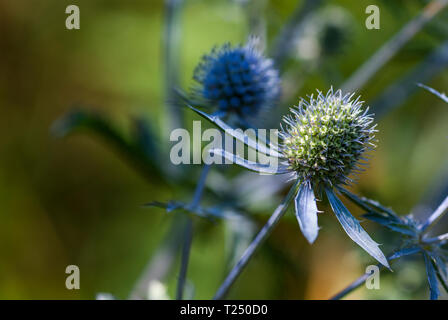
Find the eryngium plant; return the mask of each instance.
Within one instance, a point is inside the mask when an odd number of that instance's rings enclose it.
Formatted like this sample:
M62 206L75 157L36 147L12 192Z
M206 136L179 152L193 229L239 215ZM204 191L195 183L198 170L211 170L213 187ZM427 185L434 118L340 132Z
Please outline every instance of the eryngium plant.
M352 173L360 170L359 164L363 154L367 151L372 150L375 130L376 125L372 126L373 118L368 114L368 109L362 110L362 103L358 98L352 101L353 95L342 95L341 90L334 93L330 90L325 96L320 92L316 98L311 96L309 102L302 99L296 109L291 109L292 115L285 116L283 120L287 125L280 134L283 141L281 151L289 164L289 169L295 173L300 180L310 182L314 186L321 184L331 186L353 182L348 176Z
M252 126L249 120L256 120L256 118L265 107L274 105L280 93L280 81L278 71L274 68L272 60L266 58L256 48L257 38L252 37L245 46L232 47L229 43L219 48L214 48L210 54L203 56L202 60L195 69L194 78L199 84L193 91L193 98L202 106L214 110L214 117L220 117L233 116L231 121L247 128ZM177 201L165 204L156 202L151 204L163 207L168 210L179 209L201 216L215 216L212 209L200 208L200 200L205 187L205 182L210 169L210 165L204 165L192 201L186 205ZM186 227L181 267L178 283L177 298L181 299L183 294L193 233L192 232L192 224L190 220ZM191 99L178 90L186 102L190 103ZM217 215L222 217L223 213Z
M195 69L194 78L199 85L194 90L194 96L201 104L216 110L215 114L221 116L235 114L242 119L256 116L261 110L274 104L279 96L280 92L280 80L278 72L274 67L273 61L264 57L262 53L256 47L256 38L251 38L246 45L233 47L228 43L220 47L216 47L208 54L203 56L201 62Z
M282 205L286 207L294 195L295 201L295 211L302 233L309 242L313 243L317 237L319 228L317 216L318 212L314 190L321 194L325 194L337 218L348 236L382 264L389 268L388 262L378 245L370 237L335 194L334 188L343 190L342 186L354 181L348 176L360 170L359 165L363 163L363 153L372 149L375 129L372 116L368 114L368 108L364 109L359 98L353 99L353 94L343 95L340 90L334 92L331 88L325 96L320 91L315 99L312 95L308 101L302 100L297 108L291 110L292 114L284 118L286 126L279 135L283 142L278 146L271 143L267 149L247 136L233 135L237 139L267 156L274 156L278 158L279 166L273 170L265 165L243 159L222 149L212 149L211 152L218 154L246 168L259 172L271 174L290 174L295 183L292 190ZM228 126L219 119L195 110L225 130ZM286 210L281 209L275 212L278 217L282 216Z

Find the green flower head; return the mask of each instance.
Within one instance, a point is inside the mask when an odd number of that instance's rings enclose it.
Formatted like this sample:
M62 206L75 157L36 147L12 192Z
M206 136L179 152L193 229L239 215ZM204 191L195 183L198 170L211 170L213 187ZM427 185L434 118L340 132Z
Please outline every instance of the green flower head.
M353 94L342 95L340 90L335 92L331 89L325 96L320 91L316 98L310 96L309 101L301 100L296 108L291 109L292 114L283 118L286 124L280 135L283 139L282 152L288 163L290 170L295 172L300 180L309 181L315 186L324 183L331 185L347 184L352 181L348 176L352 173L360 170L359 164L363 164L360 160L367 160L361 156L367 151L372 150L374 146L373 141L376 124L372 126L373 119L372 115L368 114L368 108L362 109L362 101L353 98Z

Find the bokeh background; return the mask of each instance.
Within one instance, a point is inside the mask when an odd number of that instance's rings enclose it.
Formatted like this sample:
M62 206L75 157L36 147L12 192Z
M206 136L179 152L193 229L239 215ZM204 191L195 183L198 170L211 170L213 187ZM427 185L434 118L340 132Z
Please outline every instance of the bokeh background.
M163 177L156 167L149 165L136 166L103 136L91 130L81 130L62 139L50 133L53 122L74 108L92 111L105 117L109 123L126 137L132 136L136 119L149 125L153 133L150 139L157 147L145 154L169 161L166 152L171 145L167 133L173 117L167 109L165 32L167 25L167 11L163 0L42 0L38 1L2 0L0 4L0 299L94 299L98 293L108 293L120 299L129 297L144 273L152 279L150 298L174 296L179 264L179 246L185 214L141 207L146 201L190 200L200 167L180 168L184 180ZM378 148L367 172L361 176L355 191L378 200L402 214L412 212L424 218L448 192L448 105L414 84L420 81L441 91L448 89L447 57L437 61L430 57L448 42L448 10L443 10L411 39L358 93L380 114ZM337 88L408 22L418 15L429 1L406 0L386 1L341 0L322 3L304 17L300 36L291 43L283 68L284 97L270 119L275 122L302 96L333 86ZM312 247L305 242L293 213L289 212L247 268L231 292L229 298L270 299L327 299L361 274L374 261L346 236L331 213L320 215L321 233ZM302 1L272 0L243 1L217 0L186 0L174 17L178 26L179 46L173 53L180 86L186 90L193 84L192 73L201 56L215 46L229 41L236 44L245 42L249 34L259 34L267 43L268 53L275 53L275 39ZM236 223L195 218L195 232L188 276L188 296L201 299L211 298L231 265L229 242L242 247L262 225L280 200L284 189L244 209L244 221ZM359 289L348 297L354 299L427 299L428 291L423 259L407 259L394 265L395 273L381 272L381 290ZM216 186L232 182L235 193L249 191L256 195L258 187L270 181L247 186L246 179L235 180L241 169L214 169L203 202L209 205L224 199ZM363 222L375 241L385 242L384 251L392 250L397 243L392 235L373 223ZM81 290L65 289L65 267L72 264L78 265L81 273ZM377 4L381 11L381 30L367 30L365 9L368 4ZM79 5L81 15L81 30L67 30L65 8L71 4ZM196 116L184 110L186 128ZM325 35L319 31L326 20L328 24ZM447 230L443 220L439 230ZM363 213L350 205L355 214Z

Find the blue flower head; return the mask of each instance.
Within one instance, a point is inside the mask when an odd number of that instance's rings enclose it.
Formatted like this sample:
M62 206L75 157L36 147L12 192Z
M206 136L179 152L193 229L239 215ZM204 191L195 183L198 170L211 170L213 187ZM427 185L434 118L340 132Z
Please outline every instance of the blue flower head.
M261 110L274 104L279 96L280 92L280 81L278 71L274 68L273 61L264 57L262 53L255 47L255 42L251 40L244 46L233 47L228 43L220 47L215 47L210 54L202 56L202 60L195 70L194 74L194 78L200 85L195 90L195 95L208 106L216 109L220 115L226 115L230 113L235 113L239 118L244 118L256 116Z

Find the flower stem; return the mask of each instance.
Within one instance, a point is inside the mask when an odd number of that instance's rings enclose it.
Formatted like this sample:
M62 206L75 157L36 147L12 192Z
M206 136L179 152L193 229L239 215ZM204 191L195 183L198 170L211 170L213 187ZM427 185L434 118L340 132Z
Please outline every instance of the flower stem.
M196 209L199 205L205 186L205 182L208 175L210 169L210 165L204 164L201 173L195 192L193 199L189 206L191 210L192 209Z
M409 22L392 38L385 44L365 63L342 85L343 91L356 91L363 87L374 75L378 70L382 67L417 33L437 14L443 10L447 6L448 2L447 0L433 0L425 6L421 14L418 15Z
M288 206L296 194L300 182L298 179L291 188L282 202L275 210L267 222L246 250L235 266L230 272L216 293L213 299L217 300L222 299L225 297L231 287L242 272L256 251L270 234L278 223L280 219L285 213Z
M371 274L372 273L366 273L364 274L354 281L344 289L342 290L331 298L329 299L332 300L339 300L341 299L353 291L361 286L367 279ZM380 271L384 266L380 264L376 265L380 268Z
M423 238L422 241L423 243L428 244L438 243L440 242L447 241L448 239L448 233L447 233L431 238Z
M193 235L193 222L191 218L188 218L185 228L181 259L181 264L178 281L176 297L177 300L182 300L186 279L190 254ZM195 210L199 205L205 186L205 182L208 175L210 169L210 165L205 164L202 169L202 170L192 201L189 205L190 210Z
M173 220L170 228L161 245L156 250L144 271L133 288L129 296L129 299L134 300L139 300L147 297L149 285L155 280L163 282L164 278L169 274L175 261L182 239L182 231L184 228L184 222L179 219Z
M176 300L183 300L183 294L185 286L187 272L188 268L188 264L190 255L191 247L193 232L193 222L191 218L188 218L185 228L184 235L182 250L180 271L179 275L176 296Z
M166 96L168 117L169 121L168 126L169 130L181 127L183 117L181 110L178 106L178 99L173 88L179 87L179 72L180 58L179 56L181 40L182 36L181 17L184 5L184 0L165 0L165 19L163 43L163 52L165 60L164 68L165 93Z
M288 21L274 40L273 43L270 56L272 56L275 63L278 68L282 69L286 59L290 53L292 47L294 42L294 39L301 35L304 23L306 17L315 10L322 4L323 0L307 0L295 9Z
M436 224L436 222L440 220L447 211L448 213L448 195L444 200L439 206L431 215L424 224L421 229L422 232L425 231L427 232L430 228Z

